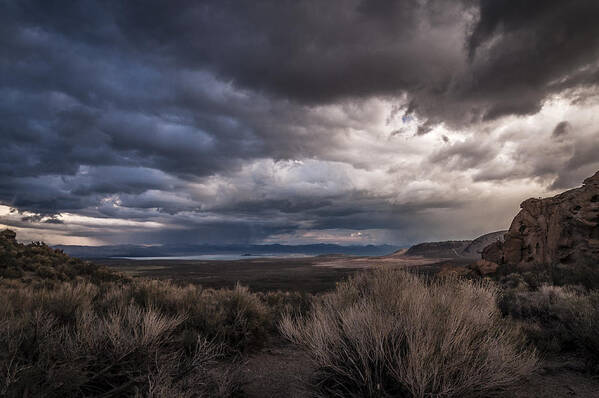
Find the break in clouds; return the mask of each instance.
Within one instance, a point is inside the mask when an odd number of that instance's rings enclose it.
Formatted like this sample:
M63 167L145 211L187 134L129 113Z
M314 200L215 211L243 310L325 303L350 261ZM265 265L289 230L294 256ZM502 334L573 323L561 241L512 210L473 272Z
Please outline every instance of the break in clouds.
M300 243L326 242L359 244L384 243L404 245L423 240L468 238L507 227L521 200L575 187L599 168L599 5L598 1L417 0L395 1L218 1L175 2L67 1L4 1L0 3L0 136L0 223L18 230L21 238L80 244L207 242Z

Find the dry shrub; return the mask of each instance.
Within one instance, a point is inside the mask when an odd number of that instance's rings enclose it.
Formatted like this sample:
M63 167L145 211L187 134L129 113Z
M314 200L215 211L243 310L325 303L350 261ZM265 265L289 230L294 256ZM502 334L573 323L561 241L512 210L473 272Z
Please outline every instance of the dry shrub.
M187 324L190 314L173 306L171 312L159 308L154 301L141 305L131 299L135 284L98 286L88 283L64 283L48 290L21 286L15 289L0 288L0 396L18 397L23 396L93 396L105 394L111 396L231 396L239 386L233 367L220 360L229 349L222 343L209 338L199 330L190 329ZM186 298L185 287L165 295L174 302ZM166 284L166 291L173 286Z
M278 325L284 315L291 313L299 315L304 315L310 310L314 297L311 293L301 292L277 291L271 291L263 293L257 293L258 296L268 309L270 313L270 326L272 332L277 332Z
M178 286L168 281L146 280L139 280L123 293L143 307L153 307L170 314L186 314L186 319L182 325L183 329L198 332L208 337L222 342L229 352L244 352L262 346L271 322L270 310L266 307L257 294L253 293L247 288L238 284L232 289L204 289L198 285Z
M595 290L584 294L578 294L568 299L568 303L570 311L570 316L567 320L569 329L579 347L583 350L587 358L587 368L594 374L599 374L599 291Z
M595 369L599 360L599 291L588 291L580 286L554 286L545 284L540 286L537 290L519 289L508 289L500 297L498 303L504 315L508 315L519 322L528 338L539 350L550 353L559 353L580 350L589 358L589 366Z
M369 274L363 273L338 285L336 291L325 296L315 304L310 314L303 317L285 316L280 325L282 333L291 340L306 347L309 351L318 369L314 384L316 396L371 397L400 396L405 397L470 397L489 396L509 389L523 377L529 375L536 366L536 354L522 347L522 339L518 332L504 321L496 305L496 289L487 283L462 281L455 278L426 282L402 270L381 269Z
M576 292L570 288L543 284L536 290L528 290L527 288L513 289L509 289L503 292L497 301L500 308L505 315L510 315L515 318L520 318L524 319L531 318L537 318L550 319L568 310L567 302L575 296Z
M263 344L267 332L273 329L274 311L265 306L262 297L239 285L232 289L202 289L199 285L179 286L167 281L154 281L126 277L90 263L72 258L41 243L26 245L18 243L14 231L0 231L0 396L183 396L231 396L239 386L233 360L236 354L253 349Z
M238 284L232 289L206 290L205 299L202 311L204 326L210 335L214 335L226 341L229 347L242 351L262 346L266 338L269 319L269 311L256 295L251 293L248 288Z

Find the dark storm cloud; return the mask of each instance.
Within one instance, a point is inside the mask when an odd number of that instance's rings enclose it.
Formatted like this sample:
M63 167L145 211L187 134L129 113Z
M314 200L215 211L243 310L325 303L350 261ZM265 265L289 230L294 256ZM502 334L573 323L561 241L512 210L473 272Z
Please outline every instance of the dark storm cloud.
M473 81L469 89L471 95L485 99L492 95L485 117L489 118L512 113L518 114L531 113L538 109L542 101L548 94L584 84L598 84L599 26L596 22L599 14L599 3L591 0L566 2L557 0L542 0L522 2L515 2L504 0L483 0L480 4L480 17L469 39L469 52L473 69Z
M470 106L469 100L482 100L486 118L508 113L526 113L538 108L539 102L551 90L585 82L584 76L596 84L597 66L593 64L597 57L599 30L596 23L599 6L594 0L573 2L537 0L521 4L504 0L492 0L448 2L436 0L376 1L341 0L325 2L310 0L289 2L272 0L259 2L213 1L182 1L174 5L163 1L131 2L46 2L24 1L9 6L12 17L32 29L41 28L38 34L50 33L95 49L99 55L119 51L141 62L152 60L166 66L189 68L205 68L240 86L275 93L288 98L312 102L328 102L339 98L397 93L406 90L413 95L415 109L430 112L425 99L434 95L452 102L463 100L463 106ZM10 47L16 53L23 53L22 45L36 40L22 33ZM463 73L455 74L466 55L470 60ZM5 41L11 43L16 33L5 28L11 34ZM519 101L516 92L524 92L528 95ZM447 42L443 42L443 33L453 34ZM465 42L455 45L455 38Z
M463 117L451 113L461 110L473 118L481 117L490 119L507 114L525 114L537 111L545 95L582 84L596 84L599 71L596 61L599 48L598 3L592 0L571 2L536 0L522 4L505 0L448 2L444 1L348 1L320 1L208 2L182 2L176 7L160 1L144 2L144 8L133 1L106 7L107 26L116 26L126 45L161 56L180 66L206 68L240 86L306 102L328 102L347 97L396 94L405 90L413 100L413 107L436 123L444 119L464 122ZM91 41L102 40L101 34L92 35L88 28L83 35ZM69 24L67 19L57 29Z
M51 215L68 212L93 217L162 222L173 240L184 235L175 225L215 239L225 238L227 231L236 239L261 238L306 228L389 228L412 225L402 214L461 205L453 195L442 199L417 195L393 205L393 194L372 192L394 182L363 188L345 181L327 191L330 180L341 178L335 171L315 180L305 169L299 177L311 181L288 188L260 168L244 174L244 167L262 159L336 161L361 169L371 169L383 147L360 148L364 141L352 145L349 133L368 131L369 116L360 114L365 100L383 98L393 104L386 124L404 120L397 133L414 127L410 140L427 139L440 123L453 128L469 128L472 123L511 114L520 115L534 113L554 93L579 101L582 88L593 91L599 77L599 4L595 1L455 1L435 0L239 1L39 1L2 1L0 8L0 204L31 212L20 224L61 222ZM571 140L570 125L559 123L552 132L559 147L545 150L554 155L540 161L530 150L517 149L514 156L524 159L514 169L484 168L495 160L502 144L475 138L461 142L442 134L443 147L421 160L422 169L480 170L473 178L488 181L539 175L559 175L553 186L565 186L595 164L592 139ZM228 180L228 186L208 187L211 178ZM211 212L209 220L188 216ZM315 165L313 173L325 172ZM415 172L411 177L429 178Z

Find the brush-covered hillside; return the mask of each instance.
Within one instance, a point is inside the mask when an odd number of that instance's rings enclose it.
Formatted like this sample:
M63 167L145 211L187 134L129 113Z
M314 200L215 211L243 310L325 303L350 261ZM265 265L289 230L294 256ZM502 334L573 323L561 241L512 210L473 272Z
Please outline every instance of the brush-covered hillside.
M572 390L580 396L590 396L599 386L589 375L599 374L598 293L578 286L555 287L530 280L516 273L496 281L475 277L423 277L391 265L359 272L336 285L335 289L315 296L294 292L271 291L259 294L239 285L232 289L206 289L199 285L180 285L169 281L128 277L68 256L41 243L19 244L13 231L4 230L0 237L0 396L15 397L367 397L449 398L502 396L507 397L566 397ZM547 363L544 358L554 355L580 359ZM542 373L548 365L558 373Z
M2 230L0 234L0 276L5 279L16 280L26 283L57 281L67 281L84 280L97 282L106 281L114 281L124 278L119 275L95 264L71 257L65 254L60 250L53 249L39 241L29 244L17 243L16 234L13 230Z
M300 313L309 307L310 296L276 291L266 294L251 293L246 287L238 286L233 289L204 289L198 285L179 286L170 282L126 277L102 267L71 257L42 243L20 244L13 231L5 230L0 233L0 397L95 397L147 396L158 397L229 397L239 393L242 383L238 370L239 357L262 347L270 336L276 333L276 325L283 311Z

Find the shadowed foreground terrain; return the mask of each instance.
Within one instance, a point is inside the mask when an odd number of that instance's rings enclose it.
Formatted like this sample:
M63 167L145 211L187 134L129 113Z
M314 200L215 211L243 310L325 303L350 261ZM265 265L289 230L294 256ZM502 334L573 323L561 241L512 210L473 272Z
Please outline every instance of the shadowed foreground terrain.
M598 291L577 286L554 286L528 275L511 274L494 280L469 274L468 278L432 276L442 267L432 259L403 254L366 259L325 256L307 259L259 259L225 262L145 262L98 261L113 268L72 258L41 243L20 244L11 230L0 234L0 395L11 397L31 396L258 397L346 396L351 397L542 397L597 396L599 367ZM343 268L335 265L344 261L361 267ZM462 259L448 259L444 262L459 267ZM428 269L428 276L404 271ZM238 279L248 283L252 290L235 283Z

